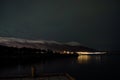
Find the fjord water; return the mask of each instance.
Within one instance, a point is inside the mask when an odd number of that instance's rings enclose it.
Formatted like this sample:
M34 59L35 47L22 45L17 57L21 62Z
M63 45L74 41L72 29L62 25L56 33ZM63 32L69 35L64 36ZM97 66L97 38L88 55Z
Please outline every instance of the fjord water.
M96 80L101 79L99 80L109 79L113 79L118 78L120 71L119 73L120 63L120 55L81 55L77 57L63 58L56 59L42 60L38 61L29 63L17 63L13 64L13 63L4 64L4 62L0 61L1 62L0 73L0 77L17 76L21 75L26 76L24 75L31 76L32 70L33 67L35 70L35 75L47 74L52 73L67 73L69 74L77 80Z

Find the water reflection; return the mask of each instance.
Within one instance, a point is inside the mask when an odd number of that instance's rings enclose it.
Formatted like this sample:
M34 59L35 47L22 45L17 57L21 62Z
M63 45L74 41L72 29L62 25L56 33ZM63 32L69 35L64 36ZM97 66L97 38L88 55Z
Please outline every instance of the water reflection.
M0 77L4 77L15 76L13 77L20 76L30 76L32 77L43 74L56 73L68 73L72 75L72 76L76 78L76 80L81 80L81 77L86 77L86 72L88 77L90 75L91 76L98 75L100 73L98 72L103 72L103 74L106 75L107 73L104 73L105 71L104 70L108 70L108 73L111 72L109 71L112 67L117 70L118 68L119 70L118 61L120 60L120 56L116 55L117 56L110 55L112 56L106 55L81 55L77 57L66 58L62 58L49 60L42 60L38 62L34 63L34 62L24 64L23 62L23 64L21 63L13 65L10 64L6 65L2 64L2 66L0 68ZM100 71L102 70L103 70L104 71ZM110 66L111 68L109 68ZM91 73L92 71L92 75ZM116 68L117 66L117 69Z
M79 55L77 59L78 63L83 64L93 63L93 62L97 63L101 63L101 56L99 55L94 56L92 55Z
M78 58L78 63L83 64L84 63L88 63L88 61L89 61L91 57L87 55L79 55Z

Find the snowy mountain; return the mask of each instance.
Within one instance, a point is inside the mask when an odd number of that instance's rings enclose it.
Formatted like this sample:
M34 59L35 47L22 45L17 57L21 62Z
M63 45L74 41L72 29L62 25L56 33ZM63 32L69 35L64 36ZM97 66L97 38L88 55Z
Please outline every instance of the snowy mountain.
M0 45L12 47L22 48L23 47L30 48L45 49L50 49L56 51L62 51L66 50L73 51L94 51L96 50L83 46L81 46L80 43L76 42L71 42L63 43L55 41L40 40L34 40L22 39L16 38L4 37L0 37Z

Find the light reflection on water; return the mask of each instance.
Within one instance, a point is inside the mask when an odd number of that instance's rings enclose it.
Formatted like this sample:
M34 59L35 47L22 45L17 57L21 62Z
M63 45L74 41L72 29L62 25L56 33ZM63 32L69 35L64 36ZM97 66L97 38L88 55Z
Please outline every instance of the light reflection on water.
M38 62L34 63L34 62L24 64L20 63L13 65L9 64L2 67L1 65L0 68L0 77L19 76L29 76L45 74L54 73L68 73L78 80L88 80L83 78L87 78L87 76L89 76L88 79L91 76L92 79L94 74L96 76L98 77L106 75L106 74L110 75L112 74L110 70L117 71L118 71L119 67L118 64L120 64L118 61L120 61L120 56L116 55L118 56L112 56L114 55L109 56L105 55L80 55L77 57L67 58L46 60L42 60ZM82 77L83 79L80 78ZM3 63L2 65L4 65ZM92 80L91 78L90 80Z
M84 65L82 64L87 64L89 67L89 65L98 64L102 64L107 60L105 60L106 58L102 55L80 55L76 58L77 57L73 58L58 59L54 60L48 60L44 61L44 60L37 63L25 64L27 65L19 64L17 66L17 64L14 66L9 67L10 65L8 67L4 68L5 67L1 68L0 73L0 77L3 76L11 76L15 75L13 76L20 75L31 75L31 73L33 69L33 66L36 70L37 75L38 74L43 73L52 73L63 72L67 72L67 69L70 73L70 71L75 70L77 70L75 71L82 69L78 66Z
M91 57L87 55L82 55L78 56L78 63L83 64L84 63L88 63L88 61L89 61Z
M99 55L94 56L90 55L79 55L77 59L78 63L82 64L86 64L94 62L97 63L101 63L101 56Z

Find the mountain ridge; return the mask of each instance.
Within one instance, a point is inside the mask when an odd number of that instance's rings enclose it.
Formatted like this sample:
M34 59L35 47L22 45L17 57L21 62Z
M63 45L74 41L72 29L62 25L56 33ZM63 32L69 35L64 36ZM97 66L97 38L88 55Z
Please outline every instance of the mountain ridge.
M20 48L24 47L29 48L44 49L50 49L56 51L65 51L63 50L70 51L97 51L95 49L89 48L84 46L77 42L73 42L75 41L71 42L63 43L57 41L51 40L52 41L44 40L31 40L25 39L15 38L11 37L13 38L9 37L0 37L0 45L11 47L15 47Z

